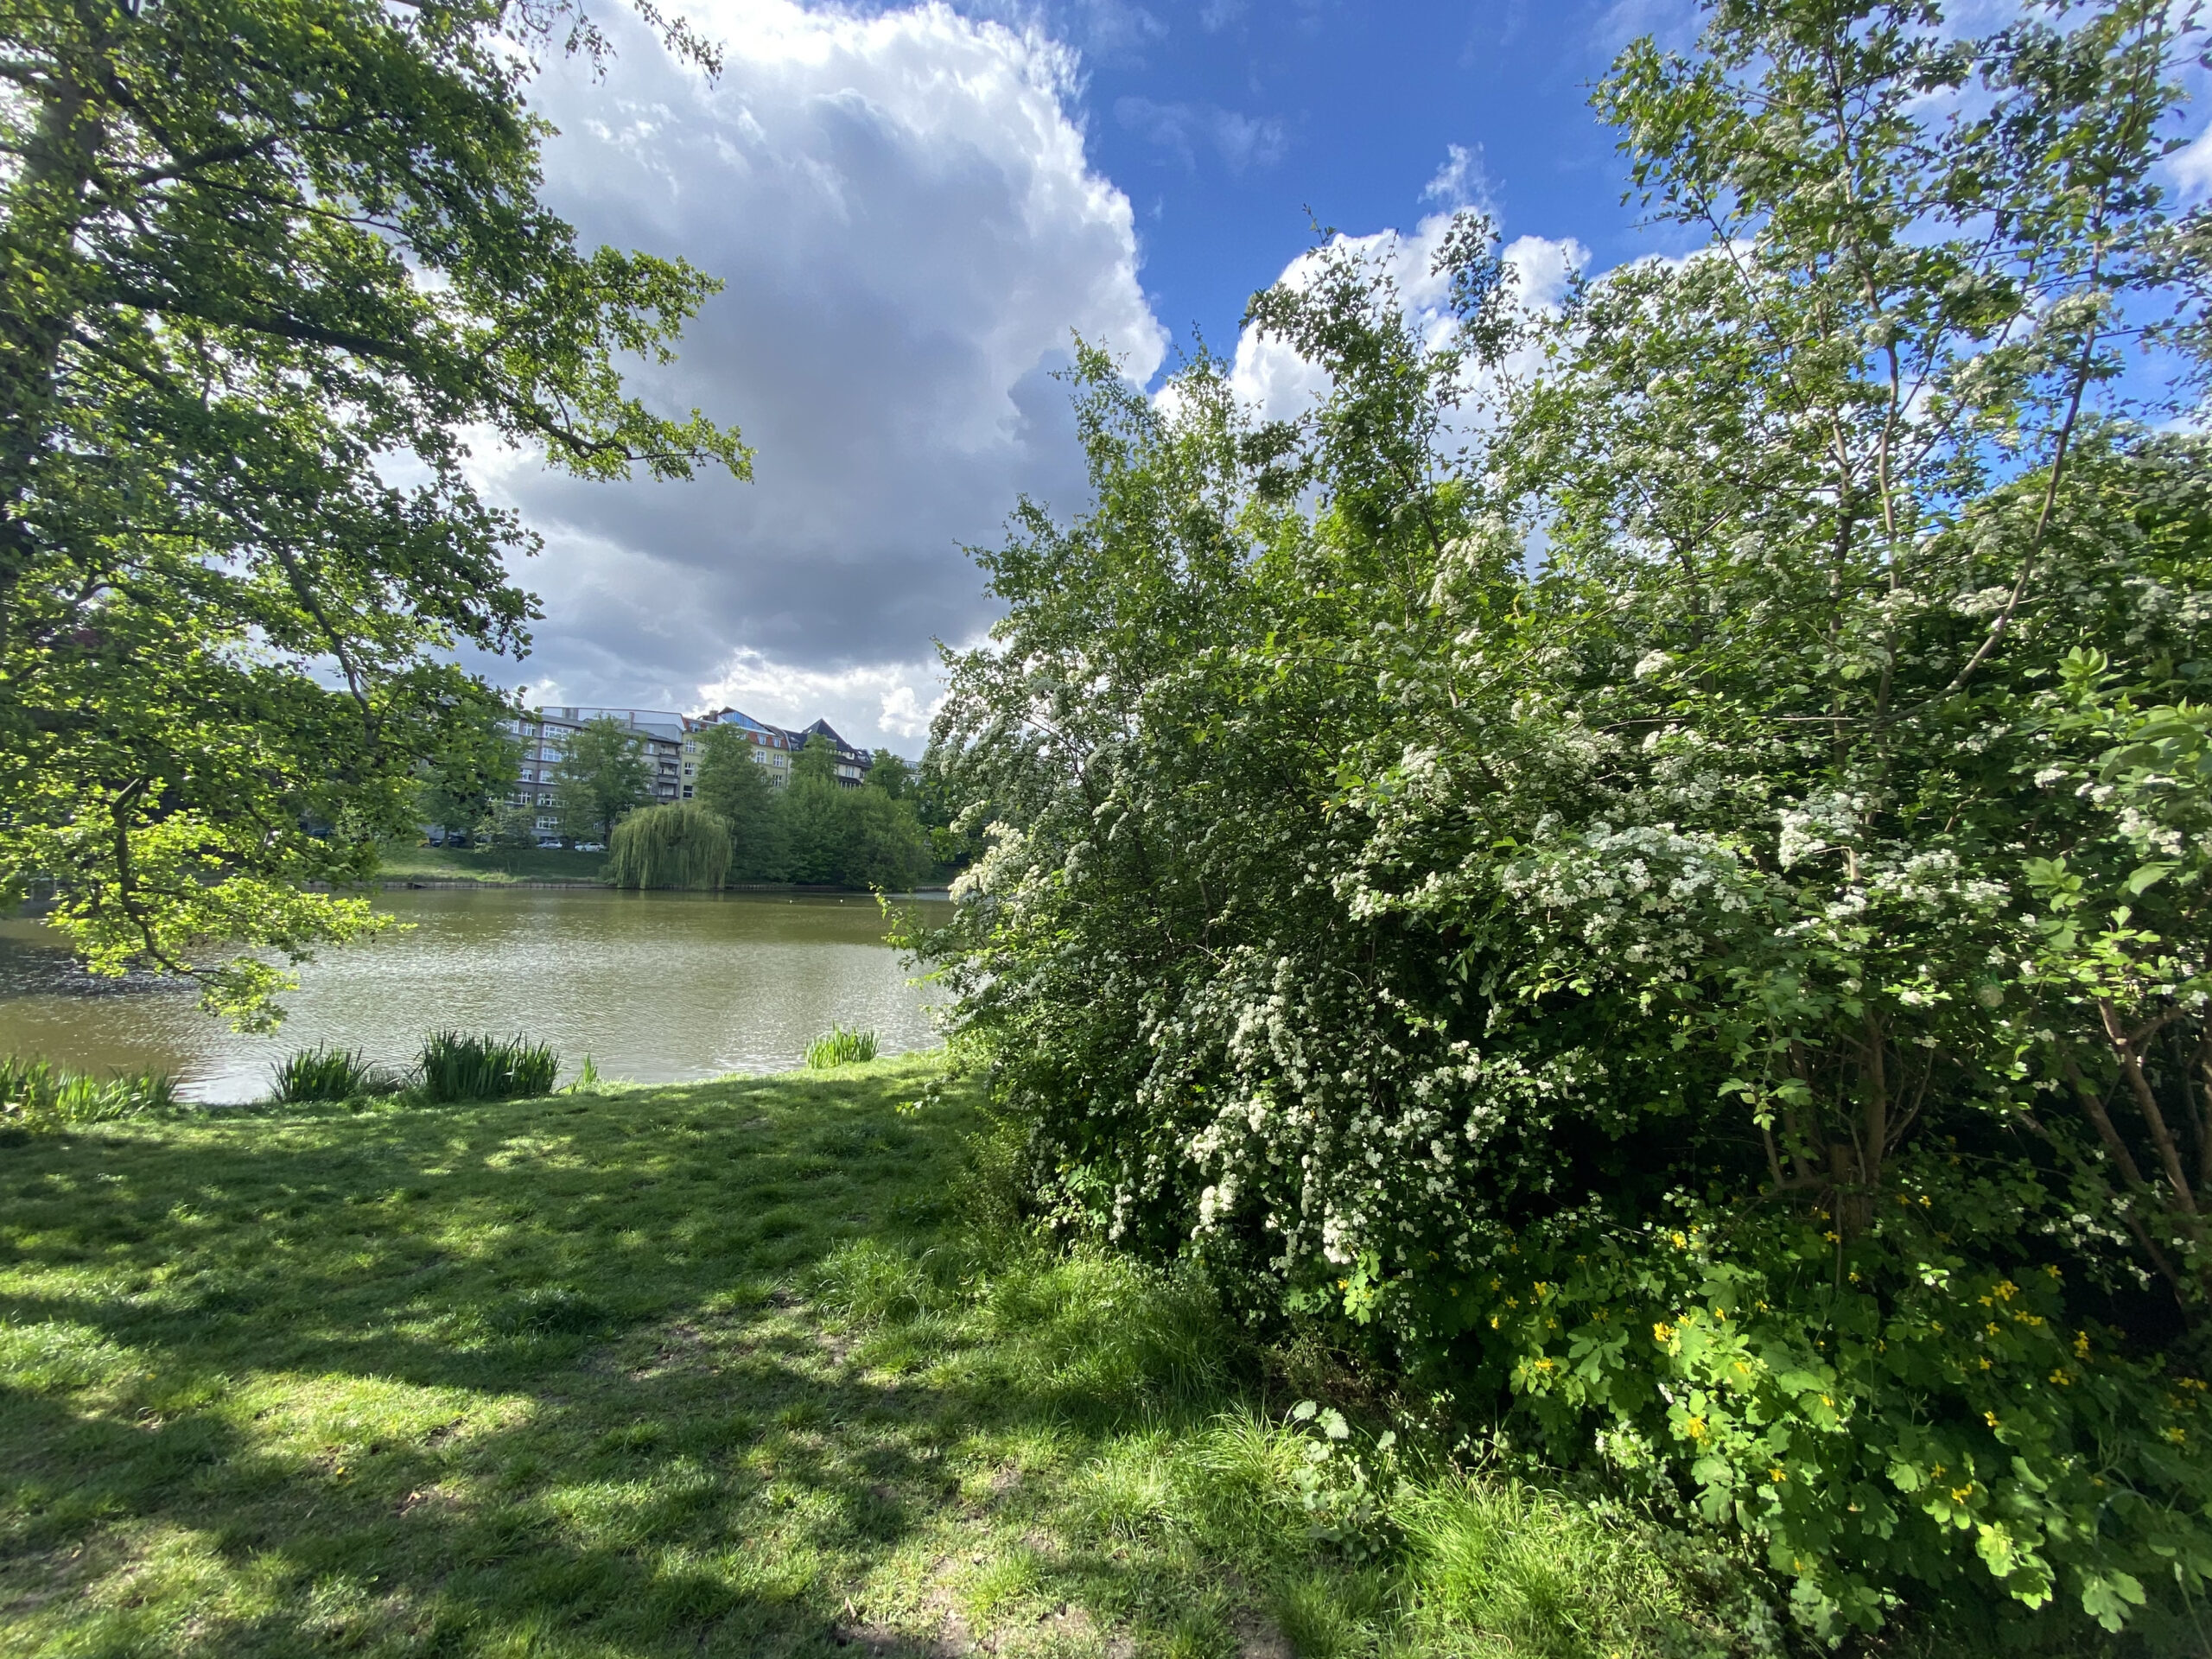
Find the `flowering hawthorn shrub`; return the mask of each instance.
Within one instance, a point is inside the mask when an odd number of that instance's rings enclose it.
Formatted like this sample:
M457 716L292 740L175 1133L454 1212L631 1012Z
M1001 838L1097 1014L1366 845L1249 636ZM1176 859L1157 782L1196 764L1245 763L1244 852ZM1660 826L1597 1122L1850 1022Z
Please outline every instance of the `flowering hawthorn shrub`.
M2212 820L2212 452L2139 419L2117 354L2139 346L2185 376L2195 359L2202 223L2169 216L2153 181L2190 35L2152 5L2037 12L1972 38L1924 8L1725 5L1691 60L1632 47L1601 91L1656 212L1706 230L1704 254L1626 269L1535 308L1479 219L1454 226L1436 270L1402 293L1381 262L1336 244L1249 317L1328 372L1331 391L1302 420L1261 422L1203 359L1150 401L1087 353L1077 401L1096 503L1071 524L1028 505L984 565L1008 611L990 647L957 657L931 764L989 836L950 925L921 941L1029 1141L1039 1203L1058 1220L1149 1254L1198 1253L1250 1312L1350 1321L1440 1401L1738 1530L1760 1549L1806 1629L1834 1639L1911 1602L2059 1641L2086 1625L2174 1640L2194 1626L2212 1571L2212 1410L2204 1406L2212 1078L2205 944Z

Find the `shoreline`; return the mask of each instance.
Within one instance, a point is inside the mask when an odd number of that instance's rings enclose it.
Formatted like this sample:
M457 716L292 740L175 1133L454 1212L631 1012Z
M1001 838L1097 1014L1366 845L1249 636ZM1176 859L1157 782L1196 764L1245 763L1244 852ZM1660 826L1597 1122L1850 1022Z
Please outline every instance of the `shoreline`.
M607 892L629 891L603 881L578 880L517 878L506 880L396 875L343 890L363 891L395 889L427 890L484 889L487 890L545 889ZM872 891L833 886L780 883L728 883L717 889L655 889L652 891L789 895L813 897L873 898ZM916 889L887 895L893 899L950 899L950 887ZM316 883L307 886L308 891L339 891L329 884Z

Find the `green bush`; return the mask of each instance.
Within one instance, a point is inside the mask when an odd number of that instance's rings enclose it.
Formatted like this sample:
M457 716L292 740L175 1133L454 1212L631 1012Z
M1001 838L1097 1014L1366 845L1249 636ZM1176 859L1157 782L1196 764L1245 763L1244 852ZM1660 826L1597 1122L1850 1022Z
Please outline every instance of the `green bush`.
M810 1042L804 1052L805 1064L811 1069L828 1069L844 1065L872 1060L878 1057L878 1039L873 1031L849 1030L837 1026L829 1033Z
M370 1063L361 1051L324 1046L294 1052L272 1070L272 1096L279 1103L340 1102L398 1092L403 1083Z
M2171 306L2201 327L2204 241L2178 242L2152 181L2184 41L2155 8L2115 4L1961 34L1929 9L1725 8L1694 62L1633 46L1599 93L1657 210L1713 244L1520 304L1528 266L1472 216L1443 234L1418 292L1394 287L1395 257L1335 244L1249 308L1254 329L1322 371L1328 392L1307 417L1262 424L1205 358L1154 400L1093 352L1077 367L1094 511L1072 527L1027 506L985 567L1006 613L989 645L956 660L934 753L963 822L995 823L948 926L917 940L1023 1139L1036 1205L1058 1225L1152 1257L1195 1256L1246 1319L1313 1321L1452 1412L1730 1531L1820 1640L1878 1628L1902 1603L2049 1643L2127 1628L2164 1640L2212 1590L2212 1470L2202 1401L2212 1331L2212 445L2118 404L2118 316ZM1832 98L1877 137L1845 141L1806 111ZM1973 84L1994 112L1952 123L1942 97Z
M558 1069L558 1057L548 1045L531 1043L520 1036L505 1039L448 1031L433 1034L425 1042L417 1062L416 1084L424 1099L435 1103L523 1098L550 1094Z
M175 1080L165 1074L149 1071L100 1078L58 1067L45 1060L0 1058L0 1120L27 1128L51 1129L116 1119L170 1107L176 1102Z

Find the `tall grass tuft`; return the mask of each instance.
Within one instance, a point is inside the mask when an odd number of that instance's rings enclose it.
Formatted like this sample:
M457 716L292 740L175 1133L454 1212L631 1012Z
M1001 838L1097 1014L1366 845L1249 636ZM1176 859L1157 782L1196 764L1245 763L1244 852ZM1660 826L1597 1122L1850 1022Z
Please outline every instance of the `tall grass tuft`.
M54 1128L120 1118L172 1106L176 1101L175 1080L165 1074L149 1071L102 1078L67 1071L45 1060L0 1058L0 1121L28 1128Z
M323 1046L296 1052L272 1069L272 1097L279 1103L346 1101L398 1091L400 1082L369 1063L361 1051Z
M434 1103L512 1099L550 1094L558 1068L558 1057L549 1045L531 1043L519 1035L506 1039L448 1031L434 1033L425 1040L417 1065L418 1084L423 1098Z
M878 1040L874 1032L834 1027L830 1032L810 1042L804 1052L805 1063L810 1069L827 1069L851 1063L873 1060L878 1055Z

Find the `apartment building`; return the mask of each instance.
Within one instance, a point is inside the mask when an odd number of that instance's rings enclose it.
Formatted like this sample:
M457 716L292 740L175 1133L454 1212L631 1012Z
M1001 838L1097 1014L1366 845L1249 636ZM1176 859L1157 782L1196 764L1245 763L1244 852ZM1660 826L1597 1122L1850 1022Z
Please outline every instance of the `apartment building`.
M823 720L817 719L799 734L802 739L816 735L823 736L830 743L836 753L835 771L840 784L846 787L858 787L873 761L869 752L853 747Z
M550 814L553 786L572 738L588 721L611 718L641 737L651 771L649 786L655 802L671 802L689 796L683 784L683 715L661 711L573 705L537 708L504 725L523 747L511 804L537 808L537 827L542 836L555 834L558 826Z
M690 798L696 787L697 767L703 753L702 734L710 727L721 726L736 728L750 744L753 759L766 771L771 785L780 787L789 785L793 760L813 734L824 736L837 752L833 770L842 787L858 787L873 760L868 751L855 748L821 719L796 732L763 722L734 709L726 708L707 715L684 718L681 775L682 798Z
M521 756L510 803L537 810L537 830L547 838L558 832L552 813L553 787L573 737L590 721L610 718L641 737L651 768L651 790L656 803L693 798L702 751L702 736L710 726L729 726L742 733L773 787L788 785L793 761L812 735L823 736L835 748L834 772L842 787L857 787L863 781L873 756L844 740L826 721L817 720L799 731L779 728L728 707L698 717L655 710L569 705L535 708L505 723L505 729L521 744Z

